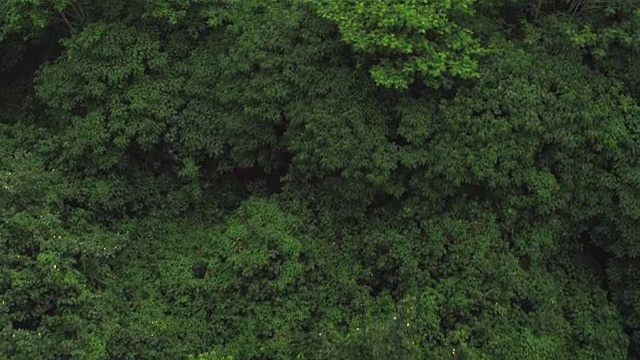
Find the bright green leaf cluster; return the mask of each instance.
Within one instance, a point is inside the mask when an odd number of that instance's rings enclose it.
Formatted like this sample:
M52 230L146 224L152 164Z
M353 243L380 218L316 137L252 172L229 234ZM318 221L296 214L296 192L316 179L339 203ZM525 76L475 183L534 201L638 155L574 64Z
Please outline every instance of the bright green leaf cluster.
M375 59L371 69L371 73L376 83L383 86L404 89L416 80L422 80L433 86L437 86L452 78L470 79L478 76L477 58L484 50L469 28L464 26L464 21L474 14L474 1L419 1L415 0L393 1L334 1L308 0L321 16L336 23L340 30L343 40L354 47L356 51L367 54Z

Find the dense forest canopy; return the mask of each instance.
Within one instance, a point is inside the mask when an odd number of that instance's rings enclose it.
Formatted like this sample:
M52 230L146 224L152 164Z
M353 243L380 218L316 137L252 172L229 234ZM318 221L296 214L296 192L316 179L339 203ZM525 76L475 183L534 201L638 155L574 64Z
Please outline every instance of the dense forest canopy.
M0 359L640 359L640 65L640 2L621 0L0 0Z

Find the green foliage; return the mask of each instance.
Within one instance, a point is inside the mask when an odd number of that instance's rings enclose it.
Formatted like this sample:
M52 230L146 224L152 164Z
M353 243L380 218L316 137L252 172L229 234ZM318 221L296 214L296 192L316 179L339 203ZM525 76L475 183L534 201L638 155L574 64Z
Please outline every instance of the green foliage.
M173 200L168 207L184 209L200 196L200 186L194 186L188 173L178 178L180 183L177 187L170 184L177 176L167 173L168 169L177 171L188 158L180 158L166 141L168 127L175 122L178 109L186 104L180 96L185 80L170 64L170 53L158 39L158 33L150 28L145 34L134 28L121 24L96 23L89 26L75 36L65 41L67 49L64 56L41 72L36 89L38 97L46 103L52 120L49 125L56 142L48 150L52 165L63 171L79 171L84 175L75 180L77 192L74 196L74 200L94 211L98 209L106 214L137 213L149 208L159 198ZM181 39L173 39L173 45ZM152 150L157 154L150 156Z
M57 21L69 21L65 14L66 9L77 2L72 0L7 0L0 3L0 40L3 40L5 36L17 33L21 33L26 38L32 37L42 31L49 23Z
M170 0L104 2L13 0L0 3L0 49L6 52L0 62L0 244L0 358L159 359L520 359L632 359L640 354L639 263L640 241L638 89L637 56L637 4L627 2L553 1L262 1Z
M220 180L220 174L239 168L259 169L268 172L285 170L288 164L282 159L287 150L281 132L288 126L287 109L288 103L303 104L311 97L331 92L331 79L326 79L324 60L339 48L336 40L323 40L331 28L297 6L283 4L265 7L257 3L239 2L225 10L225 20L229 25L223 30L202 31L202 35L192 34L192 28L180 29L165 37L161 26L151 25L140 28L120 23L94 23L65 41L66 49L63 56L40 72L36 88L39 98L47 105L56 142L49 155L58 168L83 174L77 188L87 190L76 198L92 208L104 208L110 212L163 207L164 211L187 207L199 199L203 186ZM91 188L98 182L112 197L107 199ZM175 201L165 205L166 193L175 194ZM265 32L270 33L269 41L261 41ZM302 26L307 23L313 24L309 29ZM180 185L175 186L178 172Z
M476 38L472 37L472 30L462 25L466 19L474 14L473 1L439 1L435 2L410 0L400 1L336 1L306 0L314 6L320 16L334 22L338 25L343 40L353 46L356 51L377 56L375 62L371 69L371 74L378 85L404 89L416 80L423 80L436 87L455 78L474 78L478 77L476 57L484 51Z
M218 355L214 352L205 352L207 353L202 353L195 357L191 355L188 360L231 360L235 359L231 356L224 356Z
M53 359L55 354L62 356L77 356L89 359L105 359L101 326L105 325L101 293L108 279L110 258L116 253L122 239L118 235L105 232L90 225L65 221L61 215L61 196L67 191L58 172L44 170L42 160L37 156L36 137L42 133L39 129L20 126L9 128L3 127L0 169L0 206L2 217L0 224L1 284L0 311L0 357ZM21 142L21 149L17 149L14 142Z

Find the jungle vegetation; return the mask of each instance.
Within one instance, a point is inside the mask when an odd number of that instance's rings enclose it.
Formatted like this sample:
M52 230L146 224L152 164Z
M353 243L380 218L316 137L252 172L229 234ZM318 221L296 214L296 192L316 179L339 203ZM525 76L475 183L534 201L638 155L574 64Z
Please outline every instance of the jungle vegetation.
M640 2L625 0L0 0L0 360L266 359L640 359Z

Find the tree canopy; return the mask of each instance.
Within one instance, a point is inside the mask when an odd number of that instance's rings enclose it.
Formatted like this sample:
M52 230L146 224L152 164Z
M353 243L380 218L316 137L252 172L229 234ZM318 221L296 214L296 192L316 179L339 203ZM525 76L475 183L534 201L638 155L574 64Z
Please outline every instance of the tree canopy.
M0 0L0 360L9 359L518 359L640 359L640 72L634 62L640 55L640 3L618 0L462 0L290 0L102 0Z

